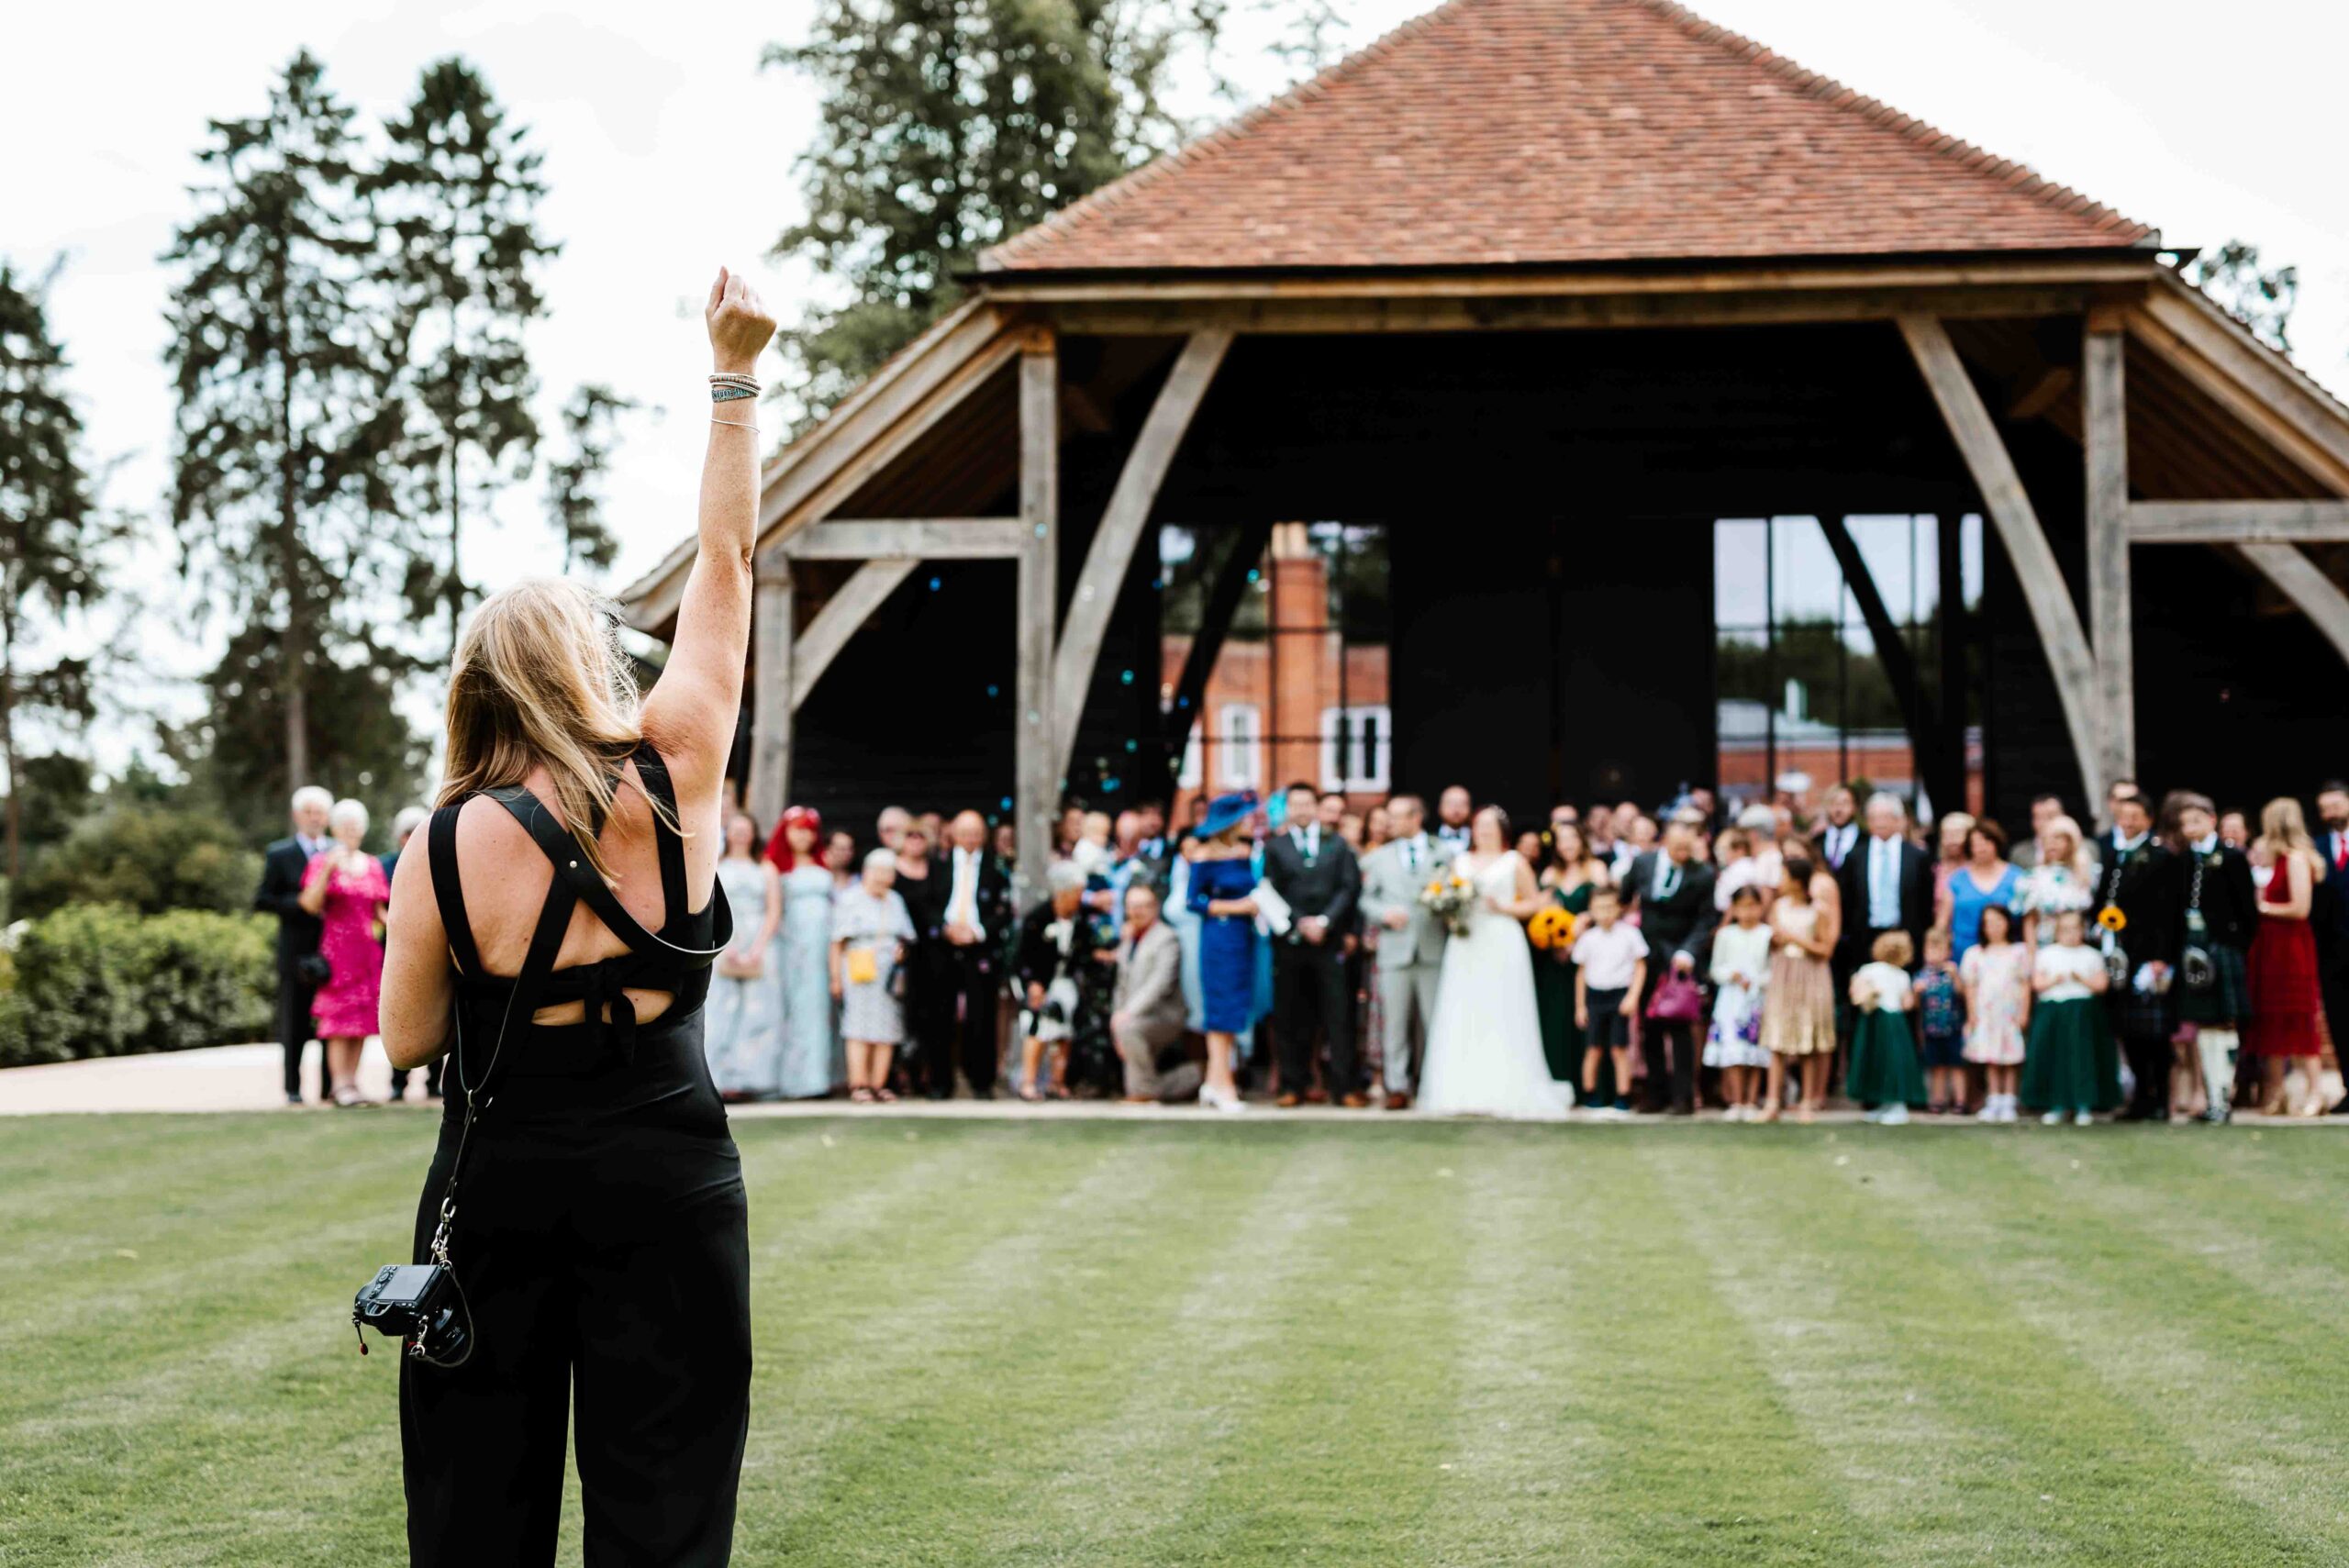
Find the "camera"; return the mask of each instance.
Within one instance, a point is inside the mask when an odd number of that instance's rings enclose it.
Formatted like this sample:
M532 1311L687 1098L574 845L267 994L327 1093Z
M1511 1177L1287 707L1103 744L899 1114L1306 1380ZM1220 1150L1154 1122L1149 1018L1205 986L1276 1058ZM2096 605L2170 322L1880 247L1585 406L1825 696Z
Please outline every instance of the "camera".
M453 1274L440 1263L385 1265L355 1296L352 1315L353 1329L371 1328L385 1338L406 1339L409 1355L435 1363L451 1364L462 1361L470 1346L469 1320ZM367 1353L363 1333L360 1340L362 1353Z

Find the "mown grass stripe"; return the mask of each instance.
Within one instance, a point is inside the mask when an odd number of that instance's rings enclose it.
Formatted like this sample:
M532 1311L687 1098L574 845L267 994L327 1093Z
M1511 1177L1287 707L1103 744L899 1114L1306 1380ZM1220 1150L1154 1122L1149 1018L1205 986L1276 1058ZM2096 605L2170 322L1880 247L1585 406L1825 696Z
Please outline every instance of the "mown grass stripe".
M1820 1144L1736 1149L1716 1141L1690 1142L1668 1151L1651 1145L1642 1152L1675 1203L1698 1254L1705 1259L1717 1294L1742 1323L1757 1362L1822 1458L1845 1507L1870 1528L1869 1540L1852 1543L1854 1555L1923 1564L1973 1564L1982 1560L1986 1491L2018 1487L2007 1433L1947 1407L1939 1391L1963 1366L1925 1368L1898 1351L1903 1327L1887 1317L1884 1302L1854 1273L1906 1279L1918 1265L1919 1237L1892 1251L1863 1251L1842 1231L1817 1223L1809 1205L1786 1200L1831 1153ZM2048 1556L2049 1542L2027 1519L1999 1544L2029 1558Z
M2271 1411L2227 1394L2254 1373L2240 1359L2204 1356L2171 1324L2178 1316L2245 1305L2232 1288L2216 1302L2181 1292L2170 1257L2118 1235L2101 1217L2005 1162L2006 1137L1960 1150L1956 1139L1883 1133L1856 1141L1853 1163L1829 1187L1839 1204L1864 1203L1887 1233L1904 1229L1932 1239L1927 1272L1956 1278L1903 1282L1909 1298L1941 1293L1978 1323L1985 1307L2013 1326L2004 1343L2013 1395L2006 1405L2019 1446L2036 1451L2048 1506L2069 1523L2077 1549L2106 1560L2152 1565L2220 1561L2244 1565L2331 1561L2344 1540L2336 1509L2330 1519L2279 1505L2299 1475L2334 1490L2349 1476L2338 1443L2277 1451ZM1960 1156L1970 1173L1963 1192L1945 1184L1943 1166ZM2110 1132L2080 1138L2083 1149L2129 1135Z

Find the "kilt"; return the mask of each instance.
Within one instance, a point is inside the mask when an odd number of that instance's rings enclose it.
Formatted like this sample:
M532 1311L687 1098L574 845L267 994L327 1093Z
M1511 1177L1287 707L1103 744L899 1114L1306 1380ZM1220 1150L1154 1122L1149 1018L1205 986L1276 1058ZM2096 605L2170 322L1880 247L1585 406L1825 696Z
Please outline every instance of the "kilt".
M2181 1019L2198 1024L2239 1023L2250 1016L2245 952L2241 950L2211 942L2202 949L2210 958L2213 973L2210 985L2199 991L2188 988L2182 978L2172 987Z
M2177 987L2174 980L2168 991L2154 993L2140 991L2132 983L2114 986L2105 995L2106 1007L2115 1035L2123 1040L2166 1040L2176 1031L2176 1010L2173 1003Z

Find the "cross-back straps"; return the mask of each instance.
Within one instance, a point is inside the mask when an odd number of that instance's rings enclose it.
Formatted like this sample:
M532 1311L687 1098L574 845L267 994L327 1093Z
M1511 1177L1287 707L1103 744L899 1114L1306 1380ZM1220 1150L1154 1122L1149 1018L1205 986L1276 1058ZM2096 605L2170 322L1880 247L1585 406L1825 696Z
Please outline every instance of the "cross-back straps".
M482 792L506 808L548 858L555 872L520 974L509 981L484 971L464 907L455 851L455 828L462 801L436 810L427 831L436 898L459 973L460 1007L469 995L494 1002L502 991L507 1018L518 1012L525 1022L543 1004L580 1000L592 1035L631 1052L636 1021L625 988L669 993L673 1010L690 1011L707 994L708 963L731 941L733 921L722 885L714 886L710 904L699 912L688 911L683 840L670 823L676 809L673 783L659 755L647 742L632 752L644 790L656 803L654 835L663 892L663 919L660 931L649 930L624 906L544 802L520 784ZM561 970L552 967L574 907L583 902L629 951L623 955Z

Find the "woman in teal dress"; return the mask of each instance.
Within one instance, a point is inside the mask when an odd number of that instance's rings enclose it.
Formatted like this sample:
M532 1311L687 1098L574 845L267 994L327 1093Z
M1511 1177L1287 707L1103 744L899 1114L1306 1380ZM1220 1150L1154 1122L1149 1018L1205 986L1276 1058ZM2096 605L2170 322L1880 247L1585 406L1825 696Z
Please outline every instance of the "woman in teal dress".
M1571 959L1571 942L1533 953L1537 1007L1545 1056L1553 1080L1577 1083L1584 1046L1583 1031L1575 1025L1574 998L1576 969ZM1592 856L1579 826L1568 823L1553 827L1550 862L1540 877L1544 897L1579 920L1586 915L1593 889L1608 884L1610 877L1605 863Z

